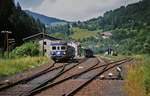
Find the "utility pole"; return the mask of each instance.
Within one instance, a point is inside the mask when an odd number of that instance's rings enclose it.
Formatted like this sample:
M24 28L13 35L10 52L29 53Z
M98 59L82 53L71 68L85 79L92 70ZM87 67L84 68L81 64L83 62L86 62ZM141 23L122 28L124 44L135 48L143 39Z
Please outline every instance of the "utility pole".
M45 32L45 27L43 30L43 38L42 36L43 40L42 51L42 55L44 56L45 55L44 44Z
M4 46L5 48L5 43L6 42L6 45L7 56L9 59L9 34L13 33L10 31L2 31L0 32L6 34L5 37L6 35L5 39L6 37L6 41L5 41L4 40Z

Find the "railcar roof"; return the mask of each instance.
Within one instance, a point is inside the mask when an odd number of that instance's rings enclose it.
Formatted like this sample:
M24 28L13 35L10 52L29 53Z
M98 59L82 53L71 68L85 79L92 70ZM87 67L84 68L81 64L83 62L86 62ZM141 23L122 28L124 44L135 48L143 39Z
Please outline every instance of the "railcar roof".
M51 43L50 45L54 46L59 45L67 45L67 43Z

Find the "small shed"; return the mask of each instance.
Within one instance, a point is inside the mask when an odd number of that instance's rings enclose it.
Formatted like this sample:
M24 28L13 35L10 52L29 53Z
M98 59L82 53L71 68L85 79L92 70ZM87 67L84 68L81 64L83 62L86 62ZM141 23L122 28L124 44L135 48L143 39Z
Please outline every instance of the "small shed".
M45 53L45 55L49 56L50 54L51 48L50 47L51 43L62 40L57 38L56 38L49 35L47 34L40 33L24 38L23 39L24 42L31 41L35 41L39 42L40 46L40 50L42 51L42 49Z

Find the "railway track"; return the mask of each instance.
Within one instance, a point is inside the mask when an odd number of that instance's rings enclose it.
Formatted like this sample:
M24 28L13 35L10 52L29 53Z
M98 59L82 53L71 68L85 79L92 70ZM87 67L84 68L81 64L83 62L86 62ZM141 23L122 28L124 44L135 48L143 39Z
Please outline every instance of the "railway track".
M7 84L3 84L3 86L0 86L0 91L2 91L16 85L20 83L24 83L29 81L42 75L48 72L58 69L63 67L63 65L56 66L55 67L56 63L53 63L51 66L33 75L26 78L20 80L16 80L15 82Z
M70 70L74 67L87 60L85 59L81 60L78 64L69 64L71 63L64 64L60 66L54 67L55 64L52 65L54 66L51 66L48 68L30 77L23 79L12 84L11 84L1 87L0 94L0 96L21 96L24 92L28 92L30 90L34 89L38 87L40 87L44 84L46 84L46 83L51 81L57 77L58 76L62 74L63 74L63 70ZM33 86L30 86L31 85Z
M67 80L71 80L69 79L80 76L87 73L87 72L91 71L96 70L94 75L90 78L87 80L86 80L74 88L68 91L66 91L61 95L64 96L72 96L81 89L93 80L98 76L115 67L119 65L123 64L132 60L133 59L127 58L129 59L125 59L114 62L109 63L101 65L97 64L97 65L87 69L77 74L71 75L68 77L61 80L47 85L43 87L39 88L35 90L34 90L27 95L25 96L32 96L42 91L47 89L48 88L56 89L55 88L56 85L58 89L59 87L58 88L59 84L62 85L70 85L69 81L67 84ZM51 95L53 96L52 93ZM37 95L40 96L42 95ZM42 96L44 96L43 94ZM59 94L58 96L60 96Z
M8 96L6 95L10 96L8 95L12 96L16 96L20 94L22 94L20 93L26 90L28 90L32 87L33 87L35 86L30 86L30 83L33 81L38 83L36 84L41 83L37 81L41 78L46 79L47 76L52 76L47 74L50 72L54 75L58 73L63 70L64 67L59 67L61 68L54 68L53 70L49 70L45 71L39 73L37 77L37 75L32 77L35 77L31 79L30 77L28 80L20 82L16 84L14 84L10 86L9 87L4 89L0 92L0 96Z
M53 67L50 67L35 75L20 81L9 86L4 87L4 89L0 89L0 96L32 96L37 94L42 91L47 89L48 88L52 88L59 85L64 83L65 82L68 86L69 84L69 82L67 82L68 80L80 78L83 76L87 76L87 78L82 83L75 87L63 92L62 96L72 96L77 93L81 89L87 85L97 77L111 69L115 67L123 64L132 60L131 58L124 59L117 61L109 63L104 60L101 57L101 61L96 58L92 58L90 59L85 59L80 62L76 64L73 64L67 63L61 66L54 67L54 65L53 63ZM88 75L89 74L91 75Z
M39 71L38 73L28 77L20 80L16 80L15 82L7 84L1 84L4 86L0 86L0 91L4 90L11 87L20 83L27 82L39 76L40 76L45 73L49 71L50 71L63 67L61 66L54 67L55 65L55 63L52 64L52 65L44 70L43 69L40 73Z
M93 77L89 78L91 79L86 80L78 86L66 93L61 96L72 96L76 94L74 93L76 93L85 86L98 76L99 76L105 72L117 66L130 61L133 59L131 57L130 59L126 59L120 62L119 60L119 62L115 62L108 64L102 69L99 69L102 70L98 72L93 75ZM100 68L96 68L96 70L100 70L98 69ZM110 67L110 65L111 65L111 66Z
M86 70L92 68L98 64L99 64L99 61L96 59L92 60L94 59L88 59L87 61L80 63L77 64L70 69L67 69L63 71L57 76L55 76L57 77L53 79L56 79L52 82L49 82L49 85L47 81L47 84L41 84L44 86L39 86L35 88L29 92L23 94L20 96L33 96L31 95L35 93L33 92L37 92L37 91L42 89L42 90L48 86L53 86L67 80L71 78L72 78L73 75L79 74L83 72L84 70L85 72L85 69L83 69L79 70L80 65L81 66L83 66L87 69ZM92 64L88 64L88 66L86 65L88 62L95 61L96 60L98 61Z
M62 75L61 77L56 79L53 83L47 84L47 85L33 90L29 93L23 96L34 96L32 95L43 90L47 89L47 88L55 86L66 81L75 77L79 75L81 75L91 70L96 67L96 68L101 65L99 65L100 63L100 62L96 57L95 60L98 61L94 64L90 64L92 63L91 61L89 65L88 63L83 70L76 69L78 70L75 71L71 70L71 74ZM107 62L101 61L102 63L106 63ZM77 71L79 72L76 72Z

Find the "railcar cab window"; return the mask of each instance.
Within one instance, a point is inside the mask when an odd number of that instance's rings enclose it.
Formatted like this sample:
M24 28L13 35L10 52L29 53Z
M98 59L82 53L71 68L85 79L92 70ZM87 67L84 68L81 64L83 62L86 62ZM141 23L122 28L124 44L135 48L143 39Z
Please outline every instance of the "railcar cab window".
M56 46L52 46L52 50L56 50Z
M57 50L60 50L60 47L58 45Z

